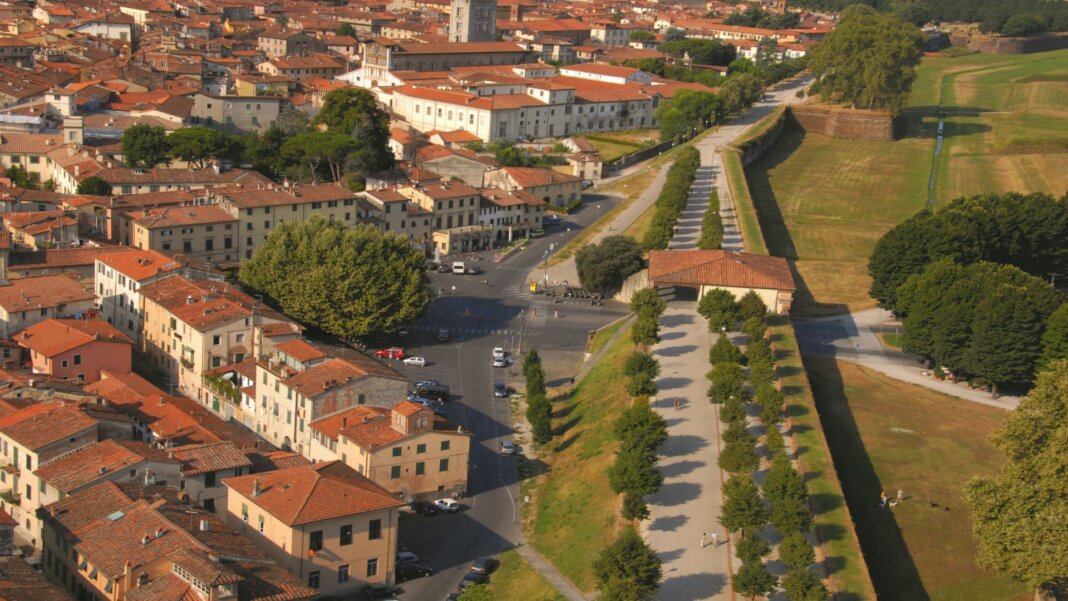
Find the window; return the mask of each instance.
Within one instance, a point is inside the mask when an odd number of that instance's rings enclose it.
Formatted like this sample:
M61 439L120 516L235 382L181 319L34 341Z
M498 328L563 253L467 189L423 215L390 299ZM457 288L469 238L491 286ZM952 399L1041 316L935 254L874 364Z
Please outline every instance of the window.
M218 346L221 342L221 335L213 335L212 340L212 344Z
M314 531L310 533L309 549L313 551L318 551L322 550L323 544L323 533L320 529L319 531Z
M439 471L444 472L448 471L449 467L449 458L444 458L439 460Z
M341 526L339 534L339 545L343 546L351 544L352 540L352 524L347 524Z
M80 354L75 354L73 357L73 364L76 365L81 365L82 363L82 358Z
M441 442L441 449L442 451L446 451L450 449L450 442L452 442L447 440Z
M308 577L308 586L314 589L318 589L320 585L320 571L317 570L309 572Z
M395 465L391 467L391 479L397 479L399 478L401 473L400 470L401 470L400 466Z
M415 474L418 475L424 475L425 473L425 463L423 462L417 462L415 468Z
M378 562L377 558L373 559L369 559L367 563L367 570L366 574L368 578L373 577L377 575L377 568Z
M65 360L61 360L61 367L63 368L67 368L68 366L68 361L64 359Z
M216 486L216 472L206 472L204 475L205 483L205 487L212 487Z
M417 447L416 452L417 454L421 454L426 452L426 444L418 444Z
M27 454L25 457L25 461L26 469L28 470L32 470L32 456L31 456Z
M374 519L369 522L369 540L377 540L381 539L381 519Z
M31 485L27 484L25 486L26 500L31 500L32 498L32 489Z
M344 564L338 567L338 584L349 582L349 564Z
M393 457L397 457L401 456L402 452L402 448L398 446L399 447L394 447L392 450L392 455Z

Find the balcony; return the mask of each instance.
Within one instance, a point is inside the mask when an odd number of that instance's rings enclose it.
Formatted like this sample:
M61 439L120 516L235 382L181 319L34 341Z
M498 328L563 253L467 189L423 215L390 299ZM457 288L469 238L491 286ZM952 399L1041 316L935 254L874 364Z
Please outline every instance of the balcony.
M21 496L17 493L12 490L8 490L0 492L0 499L14 506L20 506Z
M230 379L218 374L205 374L203 377L204 384L207 390L235 405L240 404L241 396L240 390Z

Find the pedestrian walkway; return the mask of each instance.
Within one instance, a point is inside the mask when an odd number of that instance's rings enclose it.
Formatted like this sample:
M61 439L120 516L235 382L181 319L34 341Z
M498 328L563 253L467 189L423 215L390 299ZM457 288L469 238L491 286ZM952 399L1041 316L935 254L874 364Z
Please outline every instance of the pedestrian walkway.
M517 553L548 581L555 589L569 601L587 601L587 597L549 563L534 549L529 545L523 544L516 548Z

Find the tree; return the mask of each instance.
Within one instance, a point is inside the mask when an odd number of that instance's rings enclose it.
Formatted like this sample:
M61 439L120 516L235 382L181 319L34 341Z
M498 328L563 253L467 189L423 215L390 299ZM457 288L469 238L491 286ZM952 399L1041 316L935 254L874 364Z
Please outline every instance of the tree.
M649 590L648 587L642 587L633 579L614 578L605 583L600 586L598 598L603 601L651 601L656 597L655 590Z
M757 292L750 290L739 299L738 306L738 319L745 321L751 319L765 319L768 311L767 306Z
M540 356L536 348L530 348L524 359L522 368L524 376L527 380L531 379L533 371L543 371Z
M642 402L637 402L622 412L613 425L615 435L620 441L620 451L627 451L632 450L645 453L652 458L656 449L667 440L667 428L665 420L650 407L648 403Z
M711 121L719 105L719 101L715 95L709 92L683 88L678 91L673 98L659 106L655 113L657 119L661 121L661 140L669 140L681 135L688 135L692 129ZM665 126L663 120L671 121L670 125Z
M280 131L283 138L288 138L294 136L307 130L309 125L309 118L307 113L296 108L287 103L281 110L274 124Z
M791 601L826 601L828 594L819 576L807 569L798 569L789 571L782 579L782 585L787 597Z
M639 316L650 316L655 319L659 318L666 309L667 305L665 300L661 297L659 291L654 287L648 287L635 292L630 301L630 308L633 313Z
M356 37L356 31L351 23L342 23L335 31L335 35L339 36L352 37Z
M745 379L744 372L741 366L736 363L716 363L706 376L712 383L709 388L709 397L711 402L715 404L725 403L733 398L741 402L748 402L748 391L744 388Z
M646 353L635 350L625 360L623 366L623 372L625 376L632 377L639 375L644 375L650 378L654 378L658 376L660 371L660 366L658 360Z
M615 581L625 581L632 592L645 595L637 597L621 597L625 599L648 599L657 591L662 574L661 561L654 550L649 547L631 526L625 526L613 543L603 550L595 560L593 566L593 571L598 584L603 588L609 583Z
M728 362L742 364L745 358L737 346L731 343L728 336L724 335L720 335L716 343L711 347L709 360L713 366L719 363Z
M243 284L265 295L289 316L336 336L347 339L381 333L390 333L420 317L428 307L430 298L424 256L404 239L382 232L372 226L348 227L316 217L308 220L294 220L280 223L267 239L242 266L239 277Z
M725 328L732 328L738 316L738 305L732 293L722 288L715 288L708 291L700 298L697 310L708 322L709 331L720 331Z
M750 318L745 320L742 325L742 332L745 334L750 345L755 341L764 338L767 327L766 318Z
M166 136L170 157L189 164L192 168L203 169L209 161L220 159L230 155L234 152L237 145L235 140L229 136L217 130L207 127L195 126L181 128Z
M869 260L868 269L872 279L870 294L884 309L893 310L897 307L897 289L910 275L919 274L930 261L929 248L937 234L934 230L935 226L931 219L931 211L923 210L888 231L877 243Z
M15 187L25 189L37 189L39 185L39 175L36 173L29 173L22 165L16 164L8 167L4 172L4 176L10 180Z
M635 322L631 329L631 335L632 341L636 344L648 347L659 341L659 324L657 320L647 316L639 316Z
M992 438L993 445L1008 458L997 475L974 479L965 486L965 500L971 511L973 532L978 545L980 566L1006 573L1034 589L1051 590L1068 585L1068 565L1063 561L1068 555L1068 525L1063 518L1068 514L1068 479L1063 478L1068 467L1068 361L1057 361L1038 377L1035 388L1009 416Z
M1024 13L1022 14L1015 14L1008 18L1000 29L1003 36L1018 37L1031 36L1047 32L1048 26L1047 22L1041 17L1035 14Z
M726 82L720 87L719 95L720 101L720 120L737 115L760 98L763 93L763 88L760 75L747 72L740 72L728 78Z
M901 21L912 24L917 27L921 27L927 23L930 19L930 9L917 1L902 1L893 4L893 12Z
M631 275L641 270L643 266L642 247L632 238L620 235L605 237L600 244L592 244L580 249L575 258L576 267L581 284L587 290L607 296L613 295L620 290L624 281Z
M618 494L629 492L644 495L653 494L659 489L663 481L663 476L655 468L647 453L636 449L619 451L613 464L608 468L607 472L609 483L613 491Z
M784 454L779 454L773 458L763 484L763 490L765 497L769 499L773 505L781 502L786 499L791 498L804 500L807 496L803 478L794 469L788 457Z
M681 38L683 39L666 41L658 47L659 51L679 59L683 59L688 55L692 63L698 65L708 65L727 66L737 57L737 48L730 44L726 44L718 40L712 40L692 38Z
M635 30L630 33L629 37L630 41L653 41L657 38L652 32L639 30Z
M730 477L724 485L724 494L726 498L719 517L719 523L730 532L740 531L745 535L754 534L766 525L768 520L768 512L761 497L759 491L750 474L735 474Z
M738 422L745 423L747 416L744 403L740 399L732 397L728 397L728 399L720 404L720 411L719 409L720 420L725 423L731 423Z
M864 10L842 15L837 28L809 53L808 66L817 79L812 89L829 100L845 102L857 107L872 109L887 109L894 113L898 113L904 104L916 75L915 70L922 56L923 36L915 25L903 22L892 14L870 14Z
M756 453L754 448L751 444L737 443L730 443L725 445L718 458L718 465L725 471L731 474L751 473L759 467L759 457Z
M1054 307L1062 304L1060 298L1048 297L1040 301L1040 296L1025 293L1018 287L1006 285L991 291L975 308L970 343L963 357L965 370L976 375L977 383L996 386L1000 383L1028 382L1032 379L1042 348L1038 342ZM1036 282L1037 287L1047 288L1045 282ZM1052 288L1048 287L1050 293L1059 296Z
M781 534L807 531L811 526L812 517L807 503L807 499L789 496L773 504L770 516L770 524Z
M552 425L551 421L552 411L552 405L543 392L530 394L528 390L527 407L527 419L531 426L532 438L535 443L540 444L547 444L552 438Z
M686 34L685 30L680 29L672 27L667 29L664 34L664 40L667 42L680 41L686 39Z
M727 426L723 433L723 439L725 444L736 442L740 443L744 442L750 446L756 445L756 438L749 430L744 418L740 420L726 420Z
M736 545L736 550L738 558L744 563L759 562L771 552L771 545L764 539L759 536L753 536L743 537Z
M151 168L162 163L166 163L169 159L168 153L169 147L165 130L161 127L141 124L136 124L126 129L123 133L121 140L123 157L126 164L132 167Z
M762 408L762 419L765 415L775 418L771 420L763 419L765 424L776 423L780 420L780 416L784 399L783 394L773 385L769 383L761 383L755 390L755 400Z
M1037 367L1039 371L1046 369L1056 361L1062 359L1068 359L1068 303L1062 305L1051 314L1047 322L1045 331L1042 336L1042 348Z
M546 392L545 383L545 373L540 358L535 349L532 348L524 360L523 371L526 382L528 396L539 395L544 396Z
M724 232L722 218L720 214L720 203L718 191L713 189L710 200L709 207L706 211L703 217L701 235L697 244L698 248L702 250L715 250L721 248Z
M324 163L328 166L330 179L335 182L340 181L346 159L358 146L355 140L347 135L336 131L310 131L295 135L284 143L281 150L282 156L288 160L306 165L311 176L313 183L317 183L320 168Z
M777 579L760 560L755 562L743 562L733 580L733 587L735 592L747 596L752 600L759 596L764 596L770 593L778 583Z
M778 557L787 567L793 570L806 570L815 562L815 555L812 547L805 538L803 533L798 531L785 535L778 546Z
M359 143L355 150L348 155L345 162L345 170L357 172L364 175L393 167L394 158L388 146L389 138L389 115L379 107L373 95L366 89L350 87L331 91L324 96L322 108L316 118L316 123L325 124L329 130L347 135Z
M785 444L781 433L775 423L765 422L767 424L764 445L765 452L773 458L782 454L785 448Z
M96 176L90 176L79 182L76 190L77 194L86 195L106 196L112 194L112 186L107 182L101 178Z

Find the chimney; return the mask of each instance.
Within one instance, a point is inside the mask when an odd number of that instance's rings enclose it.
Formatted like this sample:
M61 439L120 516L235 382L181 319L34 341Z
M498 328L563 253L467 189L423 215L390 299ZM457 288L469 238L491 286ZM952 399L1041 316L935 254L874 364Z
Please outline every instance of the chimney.
M347 427L347 417L343 415L341 423L343 429Z
M155 538L160 538L163 536L164 532L162 528L157 528L155 531Z
M159 398L159 405L162 406L165 404L165 399L163 395L160 395Z
M205 532L211 531L210 530L209 521L205 519L201 519L199 527L200 531Z
M142 537L141 542L142 545L147 545L152 539L150 535L146 534Z
M186 296L186 304L193 304L195 303L195 299L191 294Z
M102 475L106 474L107 470L107 468L103 466L101 466L98 470L98 474L101 475Z
M154 485L156 482L156 478L154 473L151 469L146 469L144 477L145 485ZM168 452L168 458L173 458L173 454Z
M252 498L255 498L259 496L261 491L260 488L260 483L257 477L253 482Z

